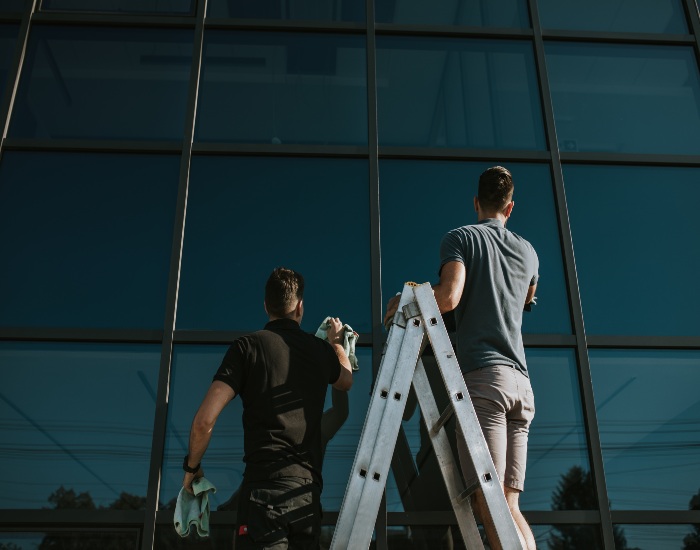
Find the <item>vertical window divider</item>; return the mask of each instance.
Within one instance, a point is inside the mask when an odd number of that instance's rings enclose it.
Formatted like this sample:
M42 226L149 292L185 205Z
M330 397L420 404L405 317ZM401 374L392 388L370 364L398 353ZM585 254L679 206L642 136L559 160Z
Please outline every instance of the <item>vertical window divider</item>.
M0 159L1 161L12 112L20 80L28 43L31 19L37 7L38 0L25 0L25 8L23 12L16 44L15 55L11 69L8 72L8 80L4 91L4 95L0 107L0 120L2 124L2 135L0 139Z
M690 24L690 29L693 35L695 43L695 47L696 63L700 64L700 14L698 10L698 5L696 0L683 0L686 14Z
M561 159L558 145L552 100L547 71L543 36L539 16L537 0L529 0L530 17L534 35L535 54L545 121L546 137L552 161L551 166L560 233L560 240L563 250L565 273L569 297L569 303L576 340L577 369L582 396L584 418L589 448L590 465L594 475L596 493L598 502L604 547L611 550L615 549L613 527L608 498L601 445L593 392L590 364L588 354L584 322L577 276L574 251L565 192Z
M192 57L187 109L183 138L176 210L166 303L165 320L161 353L149 472L145 519L141 540L141 550L149 550L153 548L155 535L156 521L165 447L173 348L181 267L192 152L203 51L204 22L206 15L207 0L198 0Z
M382 317L381 262L379 187L378 156L377 78L376 73L376 42L374 12L374 0L366 0L367 103L368 123L368 150L370 222L370 244L371 294L373 383L380 367L384 339ZM388 546L387 538L386 487L385 487L375 525L377 550L387 550Z

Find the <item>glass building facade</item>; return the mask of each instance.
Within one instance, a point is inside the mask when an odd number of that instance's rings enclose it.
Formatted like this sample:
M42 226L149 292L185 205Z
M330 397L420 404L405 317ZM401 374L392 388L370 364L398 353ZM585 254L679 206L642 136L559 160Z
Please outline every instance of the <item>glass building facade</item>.
M326 406L347 408L347 418L327 446L324 464L324 545L332 536L385 342L383 306L408 280L437 282L439 240L448 229L476 221L471 202L481 170L498 163L512 169L516 206L508 227L531 241L541 258L538 304L522 326L537 411L531 431L527 475L521 506L541 549L700 549L700 245L700 20L696 0L486 0L2 0L0 4L0 487L0 548L227 548L237 513L230 499L242 481L241 400L234 400L219 422L203 468L218 490L212 499L212 535L208 541L179 540L171 524L191 420L230 341L264 325L263 284L272 267L286 265L306 275L304 330L313 331L327 314L338 315L359 332L359 369L347 401L329 390ZM371 545L378 550L463 548L418 408L408 403Z

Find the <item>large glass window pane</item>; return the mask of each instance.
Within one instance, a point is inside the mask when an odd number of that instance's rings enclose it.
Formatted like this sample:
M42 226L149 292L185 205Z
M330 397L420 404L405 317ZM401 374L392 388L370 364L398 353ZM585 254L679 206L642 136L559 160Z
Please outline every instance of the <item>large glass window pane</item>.
M14 60L18 31L18 25L2 24L0 27L0 101L3 98L5 93L10 69Z
M381 145L488 148L495 149L545 149L545 142L532 47L529 42L483 40L475 39L415 38L379 36L377 40L377 81L379 140Z
M629 32L646 33L664 33L681 34L688 32L681 0L658 0L641 2L626 0L590 0L583 2L576 0L538 0L538 8L541 23L544 29L565 29L591 31Z
M484 163L434 161L385 160L380 162L380 178L382 273L382 289L385 300L402 290L405 281L437 283L440 264L439 250L441 238L451 229L478 221L473 206L473 197L478 193L478 176L491 165ZM515 206L507 227L529 240L537 251L540 262L540 280L537 291L538 303L531 313L523 314L523 331L533 333L571 333L571 327L551 179L548 167L543 165L509 163L508 168L512 171L515 183Z
M364 36L305 33L268 33L220 31L211 31L205 34L205 47L197 117L196 140L205 141L267 143L367 144L366 48Z
M209 550L218 549L231 549L234 535L235 525L210 525L209 536L203 540L196 540L193 535L183 538L179 536L172 524L156 524L155 535L153 548L156 550L182 550L205 549Z
M10 127L10 136L24 138L182 140L191 61L193 35L192 30L34 26L31 33L22 77Z
M193 14L195 0L104 0L97 1L93 0L43 0L41 6L42 11L71 11L94 12L165 14Z
M537 548L552 550L567 550L571 549L602 550L605 548L603 543L601 530L599 525L581 525L569 524L543 525L531 525ZM628 549L628 546L616 546L616 550L621 550ZM616 532L615 537L616 542L619 540Z
M137 155L13 152L3 153L0 169L0 255L3 267L0 271L0 326L51 326L133 328L162 328L164 315L179 169L179 157Z
M3 382L0 391L0 508L107 509L139 509L145 507L160 352L160 346L144 345L58 344L0 342L0 376Z
M700 150L700 80L693 48L670 46L582 44L572 43L546 43L547 61L559 148L564 151L597 151L618 153L699 154Z
M419 0L375 0L375 16L377 22L403 24L446 25L453 25L477 27L510 28L526 28L530 27L527 4L524 0L491 0L487 2L477 2L469 0L449 0L436 3L430 3Z
M661 524L647 525L625 524L614 526L616 534L622 532L626 546L619 544L620 541L616 538L616 548L637 548L647 550L693 550L700 546L700 525L665 525Z
M564 176L586 331L593 334L693 336L698 334L697 313L700 309L700 293L695 291L700 265L700 248L697 244L697 237L700 233L700 220L695 215L672 215L667 213L684 211L687 207L700 201L700 169L694 168L584 166L564 165Z
M174 353L165 457L160 502L167 508L174 509L177 496L182 484L182 459L187 452L190 424L226 352L227 346L177 346ZM325 414L338 420L340 428L335 431L330 430L324 440L327 444L323 469L324 484L322 500L324 511L339 511L350 474L369 403L372 380L372 358L369 348L356 348L360 371L355 372L353 387L350 392L340 392L329 387L327 394ZM207 478L217 487L217 492L211 496L212 510L233 510L237 508L236 494L241 482L244 469L243 454L242 401L237 397L224 410L218 422L203 463Z
M126 530L108 529L104 528L82 531L72 528L38 532L0 532L0 548L4 550L14 550L45 549L49 548L56 549L83 549L96 548L125 550L138 549L139 534L136 529Z
M360 333L371 331L368 170L366 161L329 159L218 157L195 157L192 164L177 324L181 329L216 329L249 330L259 328L268 320L263 308L265 282L274 267L283 266L298 270L306 280L303 329L314 332L327 315L338 316Z
M11 13L18 13L23 11L24 5L24 0L3 0L0 4L0 12Z
M289 0L282 2L278 0L209 0L207 6L209 17L249 18L256 19L336 21L343 21L364 23L366 19L365 10L366 0L339 0L331 2L300 0Z
M700 395L697 390L700 367L700 351L682 351L590 350L590 357L607 486L612 510L685 510L689 508L691 500L699 492L700 466L698 459L698 435L700 431Z

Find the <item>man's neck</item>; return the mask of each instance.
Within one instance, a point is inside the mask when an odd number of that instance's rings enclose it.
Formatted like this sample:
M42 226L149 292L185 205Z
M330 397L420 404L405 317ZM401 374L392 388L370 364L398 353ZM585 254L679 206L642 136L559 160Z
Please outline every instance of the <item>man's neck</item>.
M488 219L496 219L500 221L505 226L508 218L504 214L500 213L482 213L480 212L478 216L478 223Z

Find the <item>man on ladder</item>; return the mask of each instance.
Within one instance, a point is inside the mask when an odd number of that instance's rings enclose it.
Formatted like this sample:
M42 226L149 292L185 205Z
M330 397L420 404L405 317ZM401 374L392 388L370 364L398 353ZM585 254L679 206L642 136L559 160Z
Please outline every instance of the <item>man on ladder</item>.
M478 217L477 224L463 226L449 231L442 240L440 251L441 258L440 281L433 289L441 313L454 310L456 323L456 354L492 458L504 490L508 507L515 521L522 546L528 550L535 550L535 541L531 530L519 509L519 494L523 491L529 426L534 416L534 400L527 369L521 332L523 309L534 303L539 263L534 248L524 239L504 228L513 210L513 181L510 172L501 166L487 169L480 177L478 194L474 199L474 207ZM481 517L490 545L498 547L498 537L480 489L474 499L475 511ZM468 486L474 474L463 436L458 430L457 437L461 466ZM385 323L393 319L399 304L399 296L388 302Z

